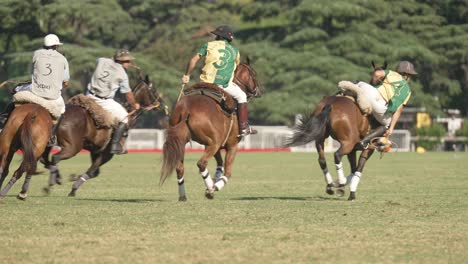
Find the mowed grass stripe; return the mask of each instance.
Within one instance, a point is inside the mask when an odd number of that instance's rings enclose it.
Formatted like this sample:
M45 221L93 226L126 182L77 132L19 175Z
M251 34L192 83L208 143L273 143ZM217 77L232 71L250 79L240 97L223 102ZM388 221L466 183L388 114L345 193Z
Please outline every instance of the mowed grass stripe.
M28 200L23 202L15 198L22 184L21 179L0 204L0 263L244 263L249 261L263 263L463 263L468 256L465 249L468 245L468 174L467 169L468 153L389 153L380 160L378 155L372 157L365 170L354 202L347 202L345 197L325 195L325 183L315 153L239 153L236 159L233 176L226 187L211 201L204 198L204 186L195 166L200 154L191 152L186 159L186 182L188 202L178 203L176 176L172 175L163 187L159 187L160 153L119 155L102 168L100 176L85 183L74 198L66 197L72 185L68 182L55 187L50 197L43 196L41 189L47 184L47 174L33 177ZM62 176L84 172L89 165L89 156L81 154L74 159L60 163ZM329 169L335 175L332 156L328 155ZM19 164L18 157L11 167L12 172ZM214 173L215 163L210 161L210 169ZM344 159L345 171L349 167Z

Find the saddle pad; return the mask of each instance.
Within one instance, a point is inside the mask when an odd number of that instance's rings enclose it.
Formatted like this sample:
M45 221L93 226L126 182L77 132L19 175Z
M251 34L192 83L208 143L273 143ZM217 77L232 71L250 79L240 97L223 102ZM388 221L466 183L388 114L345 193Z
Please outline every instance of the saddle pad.
M87 111L94 121L97 128L110 128L118 123L107 111L106 111L100 106L91 98L87 96L82 94L78 94L68 100L67 104L74 105L84 108Z

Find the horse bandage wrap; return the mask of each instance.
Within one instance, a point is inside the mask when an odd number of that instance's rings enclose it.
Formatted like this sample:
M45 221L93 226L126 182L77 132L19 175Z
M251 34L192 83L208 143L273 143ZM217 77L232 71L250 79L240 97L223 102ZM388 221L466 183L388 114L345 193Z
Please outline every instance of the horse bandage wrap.
M348 91L352 93L356 98L356 100L357 104L363 113L368 115L372 113L373 109L371 103L366 95L365 95L363 90L357 85L349 81L341 81L338 83L338 87L342 90L340 91L346 92Z
M37 104L43 107L56 119L60 117L61 113L59 108L54 101L45 99L36 95L33 93L29 91L19 91L13 95L13 98L16 104L17 103L21 104L28 103L32 103Z

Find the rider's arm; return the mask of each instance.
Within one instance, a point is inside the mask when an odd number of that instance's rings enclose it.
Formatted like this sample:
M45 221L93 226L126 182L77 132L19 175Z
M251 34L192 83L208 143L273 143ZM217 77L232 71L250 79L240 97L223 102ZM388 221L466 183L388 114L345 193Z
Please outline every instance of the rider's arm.
M401 114L404 107L404 105L402 104L393 115L389 127L386 131L384 135L385 136L387 137L391 135L396 124Z
M62 87L65 88L69 86L69 81L65 81L62 83Z
M140 104L137 103L134 97L134 96L133 92L129 91L131 92L125 93L127 100L134 108L136 110L140 109Z
M192 57L189 61L187 65L185 74L182 79L182 83L188 83L190 79L190 75L191 73L194 69L198 61L201 57L201 55L197 53L197 54Z

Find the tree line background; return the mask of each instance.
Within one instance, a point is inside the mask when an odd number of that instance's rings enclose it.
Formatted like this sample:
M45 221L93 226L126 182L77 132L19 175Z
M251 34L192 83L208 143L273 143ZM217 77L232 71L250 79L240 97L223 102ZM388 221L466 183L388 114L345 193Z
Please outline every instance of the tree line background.
M266 91L263 97L250 104L252 123L266 125L292 125L295 114L310 111L323 96L336 93L339 80L370 80L371 61L381 64L386 60L394 70L400 60L408 60L414 63L419 75L410 82L414 92L409 106L423 107L432 115L443 115L443 109L458 108L466 116L468 112L468 0L333 0L164 0L0 0L0 82L9 79L30 80L32 52L42 46L43 37L49 33L56 33L65 45L60 49L69 61L72 79L69 87L64 92L64 98L84 92L98 57L111 57L116 48L127 48L135 55L137 64L147 73L170 107L175 103L180 89L180 80L187 62L205 42L214 38L208 33L221 23L231 25L235 30L234 44L239 47L243 60L249 56ZM4 106L11 98L9 92L11 85L0 89L0 107ZM141 126L154 127L156 123L154 116L146 115ZM192 83L198 79L199 70L192 75ZM130 76L135 77L137 72L131 69Z

